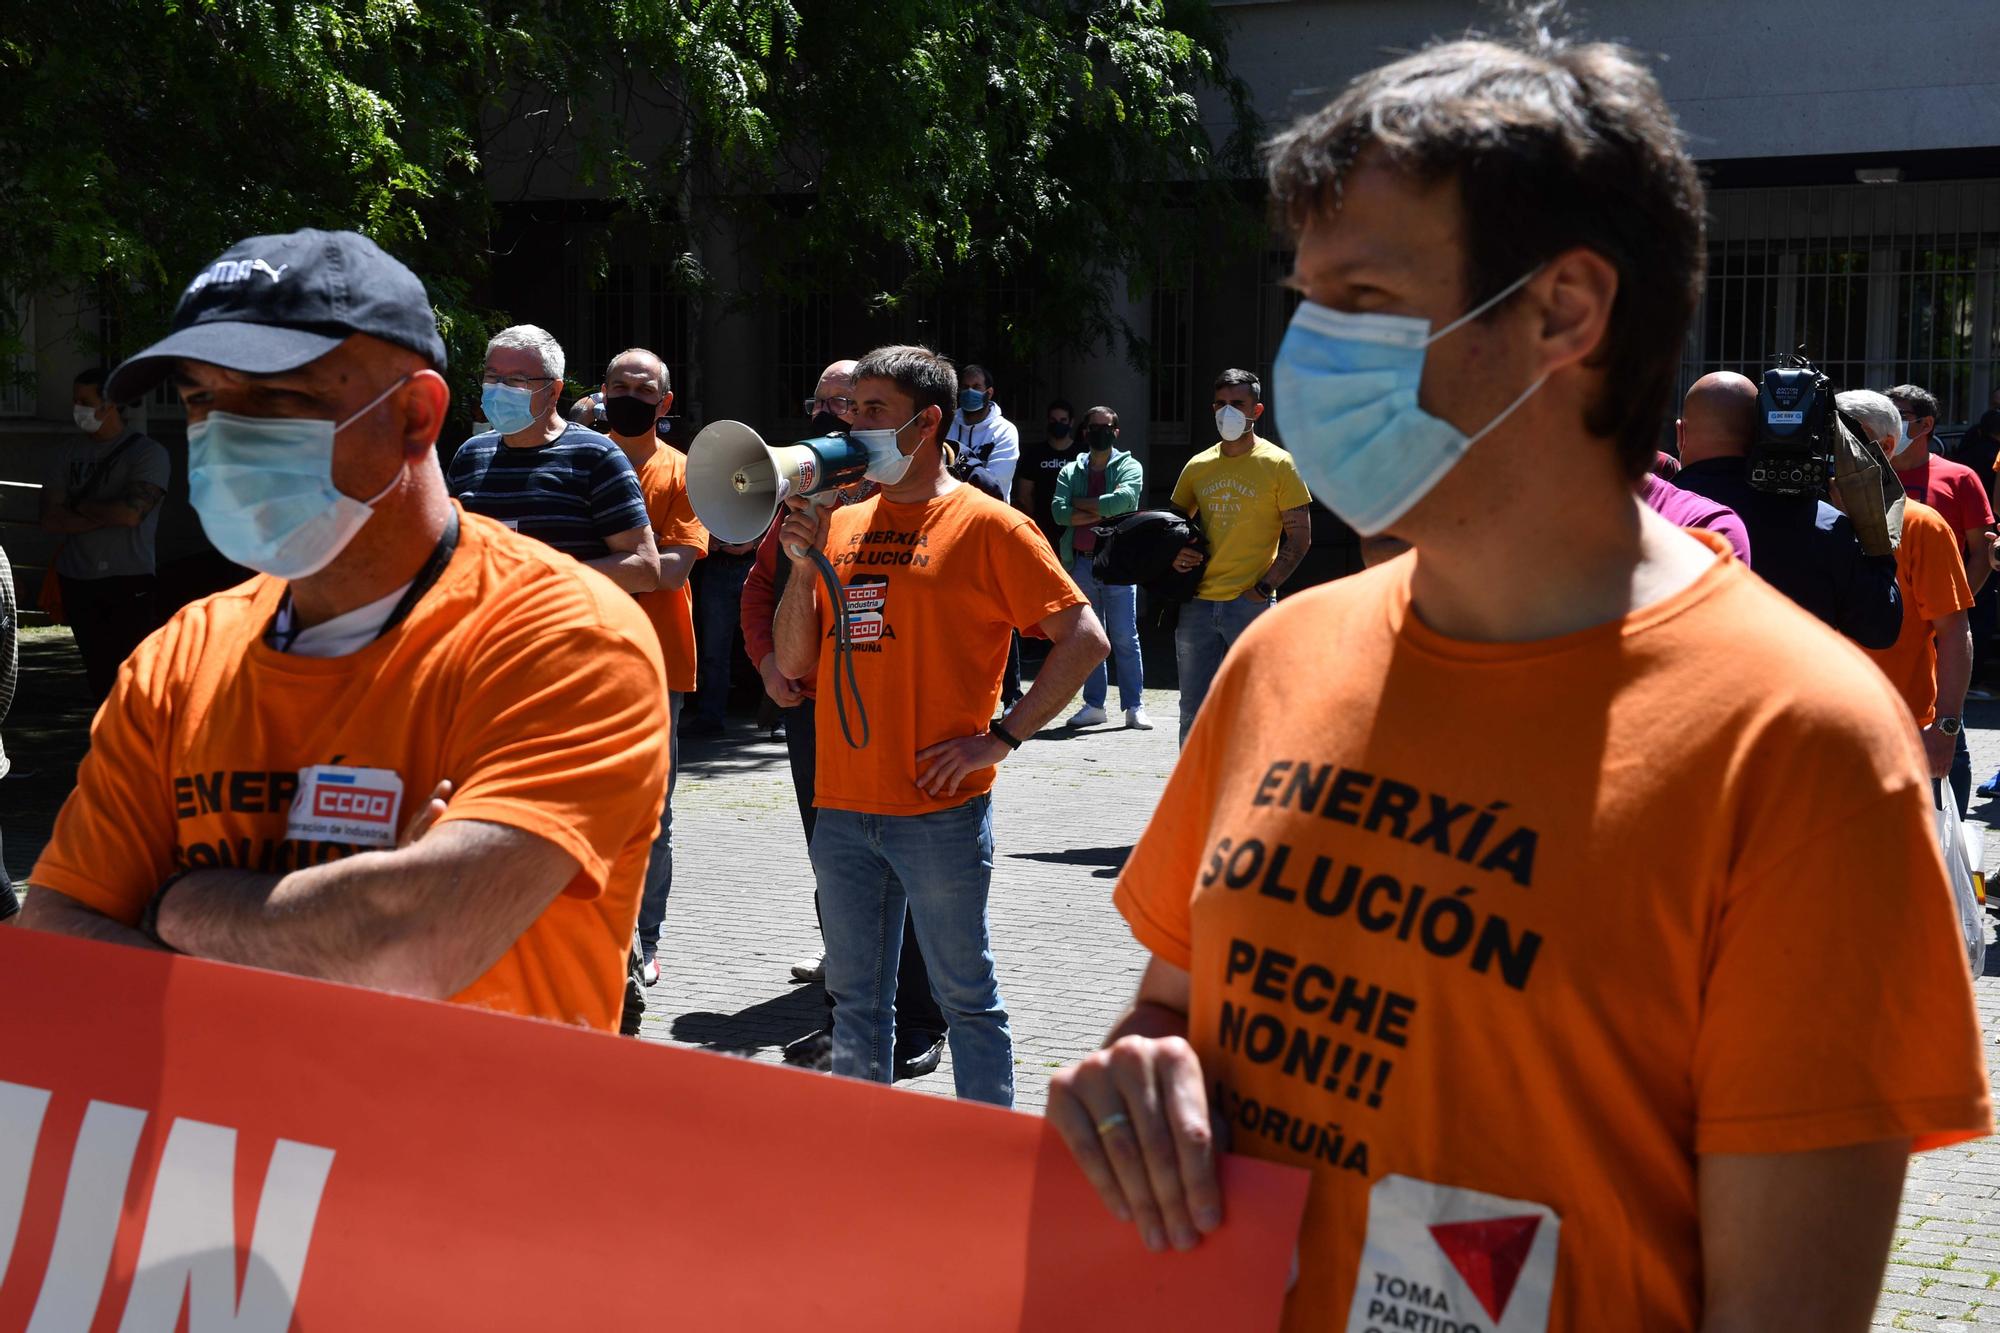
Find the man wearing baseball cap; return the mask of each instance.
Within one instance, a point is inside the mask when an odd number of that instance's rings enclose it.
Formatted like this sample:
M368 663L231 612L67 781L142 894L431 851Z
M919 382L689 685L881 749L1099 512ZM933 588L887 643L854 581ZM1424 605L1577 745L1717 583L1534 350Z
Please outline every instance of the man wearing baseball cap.
M106 394L133 397L170 375L188 408L191 499L212 542L258 577L185 608L128 658L93 728L91 749L31 881L24 925L596 1027L616 1026L646 858L667 778L665 689L657 640L635 603L605 578L450 501L432 450L449 401L443 347L423 284L362 235L309 230L243 240L198 274L181 297L169 335L114 370Z

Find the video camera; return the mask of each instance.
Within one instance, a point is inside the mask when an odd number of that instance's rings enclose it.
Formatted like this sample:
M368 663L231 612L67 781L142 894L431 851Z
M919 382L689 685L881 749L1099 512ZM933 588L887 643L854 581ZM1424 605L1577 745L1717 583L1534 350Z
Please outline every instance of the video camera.
M1834 387L1829 379L1801 355L1791 355L1783 365L1764 372L1758 393L1758 429L1748 455L1750 485L1771 494L1825 497L1834 472L1835 444Z

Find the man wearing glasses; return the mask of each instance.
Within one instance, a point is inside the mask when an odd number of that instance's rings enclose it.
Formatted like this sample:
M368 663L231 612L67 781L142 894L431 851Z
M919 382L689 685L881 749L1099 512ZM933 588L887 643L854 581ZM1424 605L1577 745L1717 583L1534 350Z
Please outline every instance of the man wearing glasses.
M537 326L519 325L502 330L489 341L482 381L481 407L491 430L466 440L451 459L446 478L449 491L466 508L543 542L595 568L629 593L647 593L659 587L660 563L637 474L627 456L606 435L565 420L559 409L565 356L555 338Z

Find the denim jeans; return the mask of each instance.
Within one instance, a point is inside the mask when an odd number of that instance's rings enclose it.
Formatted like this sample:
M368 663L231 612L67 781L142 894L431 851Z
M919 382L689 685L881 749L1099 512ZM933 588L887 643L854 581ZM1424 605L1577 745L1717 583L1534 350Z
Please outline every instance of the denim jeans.
M638 924L638 937L643 957L649 961L655 957L671 886L673 867L671 802L680 771L679 719L685 694L669 691L670 757L670 775L658 833L652 845L645 874Z
M1183 744L1226 653L1251 622L1271 605L1264 599L1248 594L1228 601L1190 600L1181 607L1175 638L1180 698L1179 739Z
M897 1031L910 1039L945 1034L948 1025L935 1000L921 948L915 937L913 918L906 914L894 1001ZM805 835L810 848L818 813L814 806L816 767L816 702L810 697L785 711L788 758ZM824 937L825 929L824 913L817 887L814 894L815 911ZM830 990L826 994L827 1009L834 1007Z
M1142 705L1144 683L1141 650L1136 620L1136 586L1103 584L1094 577L1091 555L1081 554L1072 557L1071 574L1103 625L1110 642L1112 660L1116 670L1121 710L1131 710ZM1093 669L1082 690L1085 706L1103 708L1107 698L1107 666L1101 660Z
M1014 1091L1011 1035L996 976L987 916L993 853L990 795L981 795L953 809L922 815L890 816L820 808L810 850L819 888L827 950L825 980L834 1002L832 1072L885 1083L892 1081L895 1026L893 1003L907 910L929 967L932 989L945 1015L958 1097L1008 1107Z
M729 699L735 637L739 626L742 589L754 559L724 554L703 560L703 581L696 601L698 677L695 705L700 714L718 723L724 722Z

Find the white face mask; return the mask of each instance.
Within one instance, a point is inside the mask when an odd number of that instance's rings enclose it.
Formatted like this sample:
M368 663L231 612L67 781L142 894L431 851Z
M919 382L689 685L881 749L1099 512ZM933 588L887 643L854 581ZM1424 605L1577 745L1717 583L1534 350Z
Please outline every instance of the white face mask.
M73 419L78 429L88 434L93 434L102 427L104 418L102 408L93 408L79 404L73 406Z
M1226 405L1215 411L1215 421L1218 432L1224 441L1232 442L1241 437L1250 426L1250 419L1239 409L1232 405Z
M913 457L900 451L899 434L921 416L920 412L898 427L849 431L849 438L867 449L870 460L864 477L885 487L898 485L907 473Z

